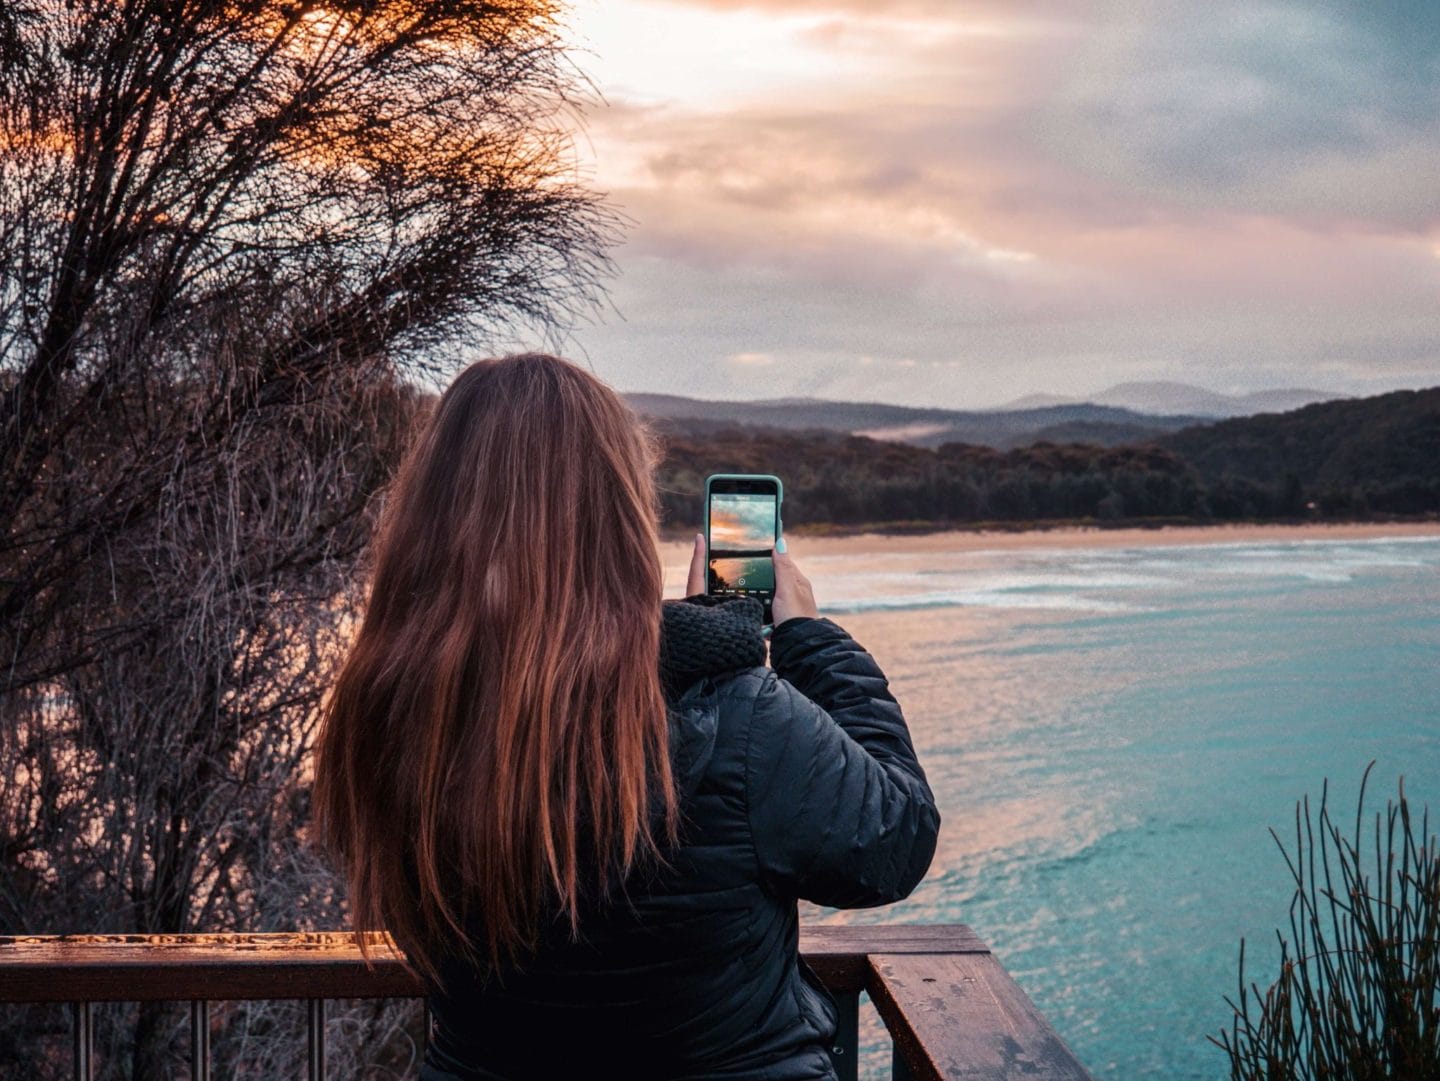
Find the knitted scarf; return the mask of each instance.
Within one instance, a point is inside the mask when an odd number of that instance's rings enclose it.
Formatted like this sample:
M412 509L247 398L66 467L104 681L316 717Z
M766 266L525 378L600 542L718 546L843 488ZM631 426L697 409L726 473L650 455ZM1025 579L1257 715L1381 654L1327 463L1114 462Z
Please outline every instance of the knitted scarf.
M662 686L667 703L674 705L690 686L701 679L765 664L765 643L761 634L763 610L759 601L752 598L723 599L706 595L697 595L681 601L667 601L662 604L660 667Z

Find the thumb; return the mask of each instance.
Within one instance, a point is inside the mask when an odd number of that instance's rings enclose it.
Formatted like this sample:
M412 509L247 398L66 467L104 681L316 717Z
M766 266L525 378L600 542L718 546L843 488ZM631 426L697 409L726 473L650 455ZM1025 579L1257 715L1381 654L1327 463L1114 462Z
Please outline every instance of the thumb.
M706 547L704 534L696 534L692 551L692 555L688 572L685 596L689 597L706 592Z

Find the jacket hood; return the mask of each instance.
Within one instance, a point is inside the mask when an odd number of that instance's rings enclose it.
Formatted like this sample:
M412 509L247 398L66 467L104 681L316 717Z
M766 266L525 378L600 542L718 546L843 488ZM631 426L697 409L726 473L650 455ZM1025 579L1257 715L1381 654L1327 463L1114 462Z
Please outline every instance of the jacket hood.
M708 679L694 685L681 701L668 709L672 767L677 787L683 795L693 795L699 784L712 757L715 745L718 719L718 693L714 683Z
M680 792L691 795L703 776L714 749L718 711L717 677L765 664L765 648L762 632L763 610L759 601L749 598L720 599L702 594L683 600L662 603L660 666L662 685L669 715L672 763Z

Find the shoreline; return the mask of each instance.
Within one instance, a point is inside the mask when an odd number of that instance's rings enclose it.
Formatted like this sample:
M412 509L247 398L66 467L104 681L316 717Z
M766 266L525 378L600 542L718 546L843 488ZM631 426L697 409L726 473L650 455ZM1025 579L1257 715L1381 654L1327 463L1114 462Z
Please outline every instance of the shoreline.
M915 553L1054 548L1126 548L1248 543L1271 541L1337 541L1440 536L1440 521L1386 523L1366 522L1351 523L1231 524L1106 528L1072 525L1016 530L952 530L924 533L859 532L842 536L821 534L787 533L795 556L851 553L878 550ZM661 541L662 558L666 564L688 560L689 540L666 539Z

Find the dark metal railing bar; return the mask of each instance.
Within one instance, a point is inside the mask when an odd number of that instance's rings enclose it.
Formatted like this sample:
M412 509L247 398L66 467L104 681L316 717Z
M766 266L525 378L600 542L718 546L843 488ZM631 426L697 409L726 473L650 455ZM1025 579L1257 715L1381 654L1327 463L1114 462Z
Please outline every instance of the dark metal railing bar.
M837 1028L834 1044L830 1051L830 1056L840 1081L858 1081L858 1031L859 991L834 993L837 1004Z
M73 1049L74 1071L77 1081L91 1081L93 1069L93 1020L92 1003L88 1001L79 1001L72 1004L73 1028Z
M311 999L308 1003L308 1081L324 1081L326 1068L325 1025L325 999Z
M914 1075L898 1044L894 1044L892 1058L892 1081L913 1081Z
M211 1074L210 1049L210 1013L208 1000L192 1000L190 1004L191 1060L191 1081L209 1081Z

